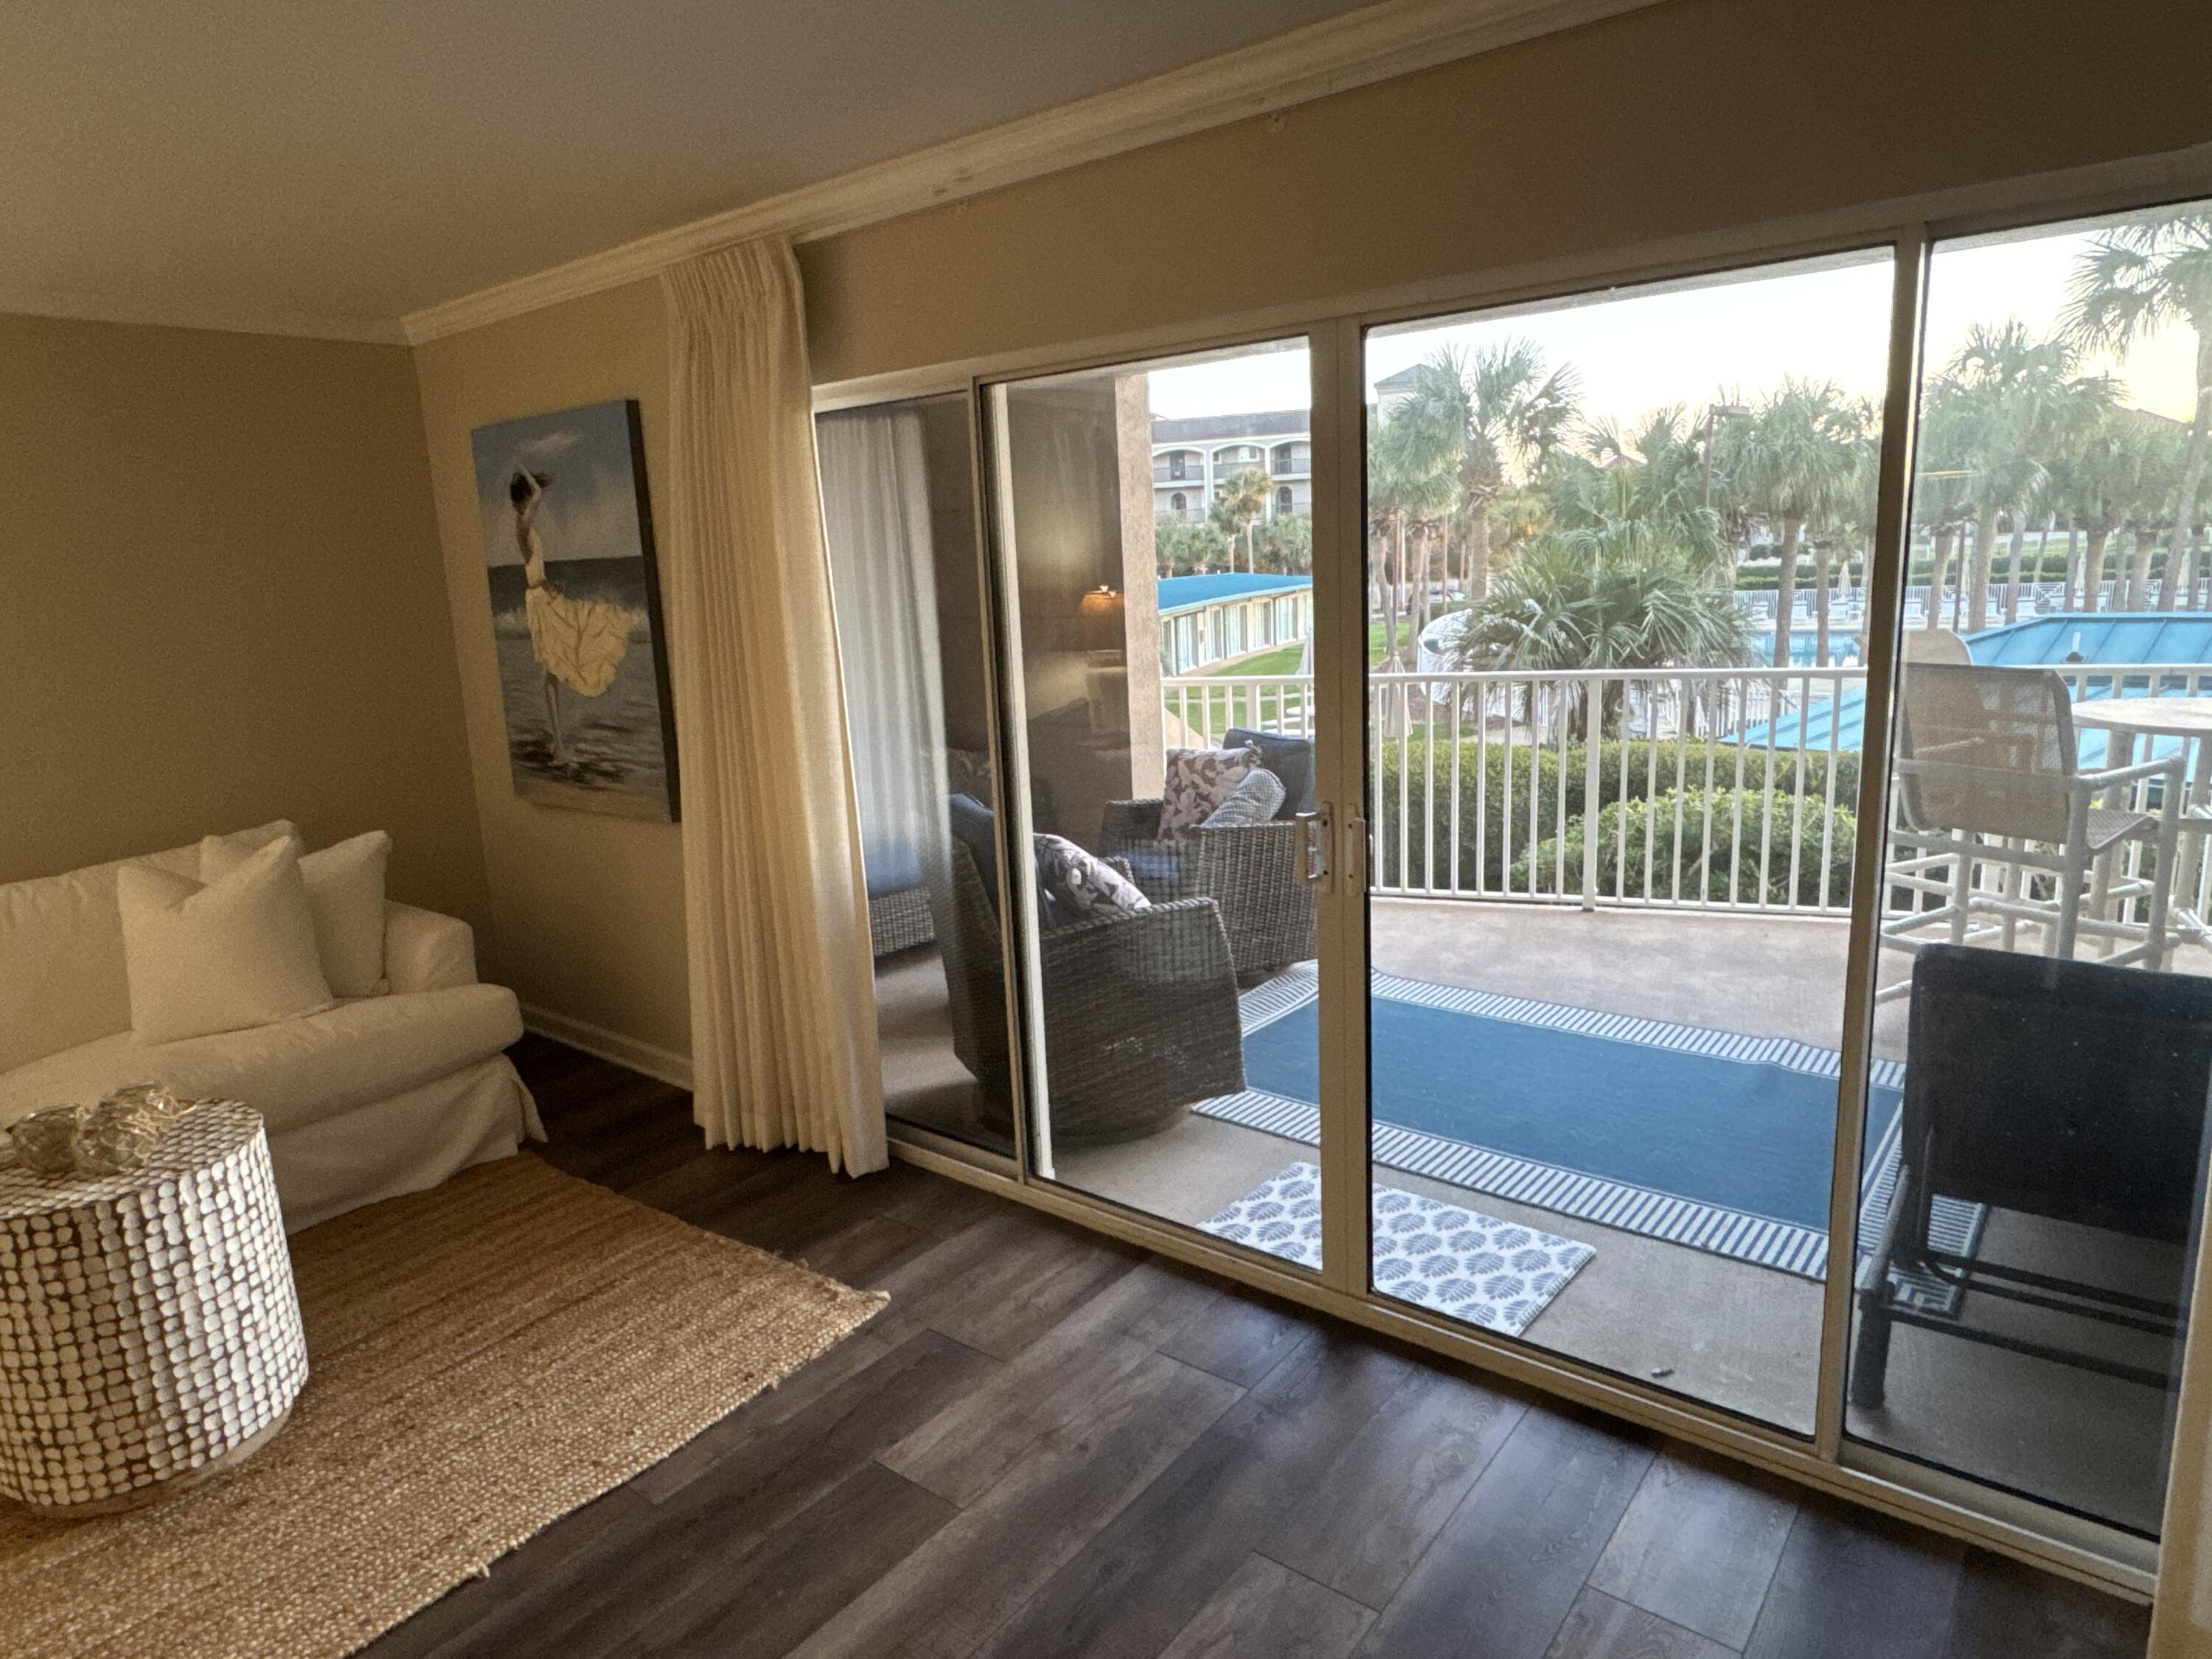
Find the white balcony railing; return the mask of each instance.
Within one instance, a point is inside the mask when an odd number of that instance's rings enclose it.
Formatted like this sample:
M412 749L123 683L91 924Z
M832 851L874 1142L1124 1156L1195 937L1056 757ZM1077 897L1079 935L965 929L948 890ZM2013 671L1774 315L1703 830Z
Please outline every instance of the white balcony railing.
M1851 666L1688 670L1370 673L1366 690L1371 890L1382 895L1839 916L1848 915L1860 769L1865 670ZM1234 728L1313 736L1318 721L1310 675L1173 677L1162 681L1167 743L1212 744ZM2197 664L2060 665L2074 699L2212 694L2212 667ZM2203 915L2212 896L2212 858L2186 844L2174 900Z

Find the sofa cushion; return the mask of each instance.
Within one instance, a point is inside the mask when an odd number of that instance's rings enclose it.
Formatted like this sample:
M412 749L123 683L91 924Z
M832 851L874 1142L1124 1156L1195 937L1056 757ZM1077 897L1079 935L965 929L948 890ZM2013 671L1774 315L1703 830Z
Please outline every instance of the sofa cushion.
M144 856L94 866L54 876L0 884L0 1073L130 1027L130 1001L116 888L116 872L125 864L143 864L197 880L200 866L198 843ZM297 831L288 821L238 833L266 840Z
M110 1036L0 1074L0 1127L50 1104L91 1102L128 1083L159 1080L185 1097L240 1098L262 1113L274 1134L413 1089L498 1053L522 1035L514 994L505 988L480 984L343 1002L320 1013L251 1030L155 1045L140 1044L128 1031Z
M392 842L388 833L380 830L357 836L313 853L301 852L298 866L307 890L318 955L331 994L342 998L376 995L385 992L386 876ZM242 848L237 836L209 836L202 842L200 880L211 884L239 869L257 850Z

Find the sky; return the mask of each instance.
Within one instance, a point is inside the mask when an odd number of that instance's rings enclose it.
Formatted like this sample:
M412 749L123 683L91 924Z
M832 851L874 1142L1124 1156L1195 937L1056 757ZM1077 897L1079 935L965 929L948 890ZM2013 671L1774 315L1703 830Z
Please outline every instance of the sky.
M1711 401L1754 402L1788 375L1834 382L1846 392L1878 398L1886 372L1890 267L1886 257L1851 263L1790 266L1753 280L1701 279L1680 289L1535 306L1376 331L1369 335L1365 389L1371 402L1376 381L1451 345L1468 349L1518 337L1535 341L1550 365L1572 363L1581 381L1580 405L1587 417L1609 416L1626 428L1656 408L1680 404L1695 417ZM1938 367L1954 356L1973 322L2021 318L2038 334L2054 330L2063 307L2068 276L2091 235L2078 232L1987 244L1938 246L1930 270L1927 359ZM1310 401L1308 355L1301 346L1153 372L1149 379L1153 414L1175 416L1307 407ZM2085 360L2082 370L2113 373L2125 386L2123 401L2185 421L2194 404L2193 336L2176 327L2139 343L2122 360Z

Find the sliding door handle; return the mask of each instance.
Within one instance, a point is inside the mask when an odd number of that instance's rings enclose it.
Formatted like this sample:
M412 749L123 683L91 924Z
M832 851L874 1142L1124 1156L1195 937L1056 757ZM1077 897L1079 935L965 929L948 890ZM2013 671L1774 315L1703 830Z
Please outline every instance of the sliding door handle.
M1330 873L1329 851L1330 827L1328 806L1323 803L1314 811L1295 814L1299 836L1299 876L1308 884L1319 886L1326 882Z

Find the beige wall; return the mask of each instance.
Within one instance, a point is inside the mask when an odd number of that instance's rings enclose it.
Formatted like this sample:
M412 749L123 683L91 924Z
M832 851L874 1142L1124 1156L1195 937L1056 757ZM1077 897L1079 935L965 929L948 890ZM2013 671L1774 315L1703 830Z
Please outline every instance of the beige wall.
M2163 150L2212 140L2203 100L2166 88L2161 66L2203 61L2212 48L2212 8L2191 2L2086 8L2070 0L1929 4L1928 0L1672 0L1671 3L1291 111L1279 126L1251 121L802 246L816 377L829 381L1302 301ZM655 475L665 433L663 331L658 287L647 282L423 347L418 356L489 875L507 974L529 1002L671 1048L684 1047L685 1004L677 831L521 804L507 791L469 476L467 433L481 422L617 395L641 397Z
M623 397L640 399L655 523L669 523L665 488L667 466L664 326L659 284L648 281L422 347L416 356L438 531L445 549L446 590L502 975L532 1014L549 1012L682 1058L690 1049L678 826L526 803L512 789L491 627L483 544L470 446L472 429L490 422Z
M464 740L413 368L405 349L0 315L0 882L161 848L283 815L301 823L313 846L378 827L393 834L392 891L483 925L489 908Z

